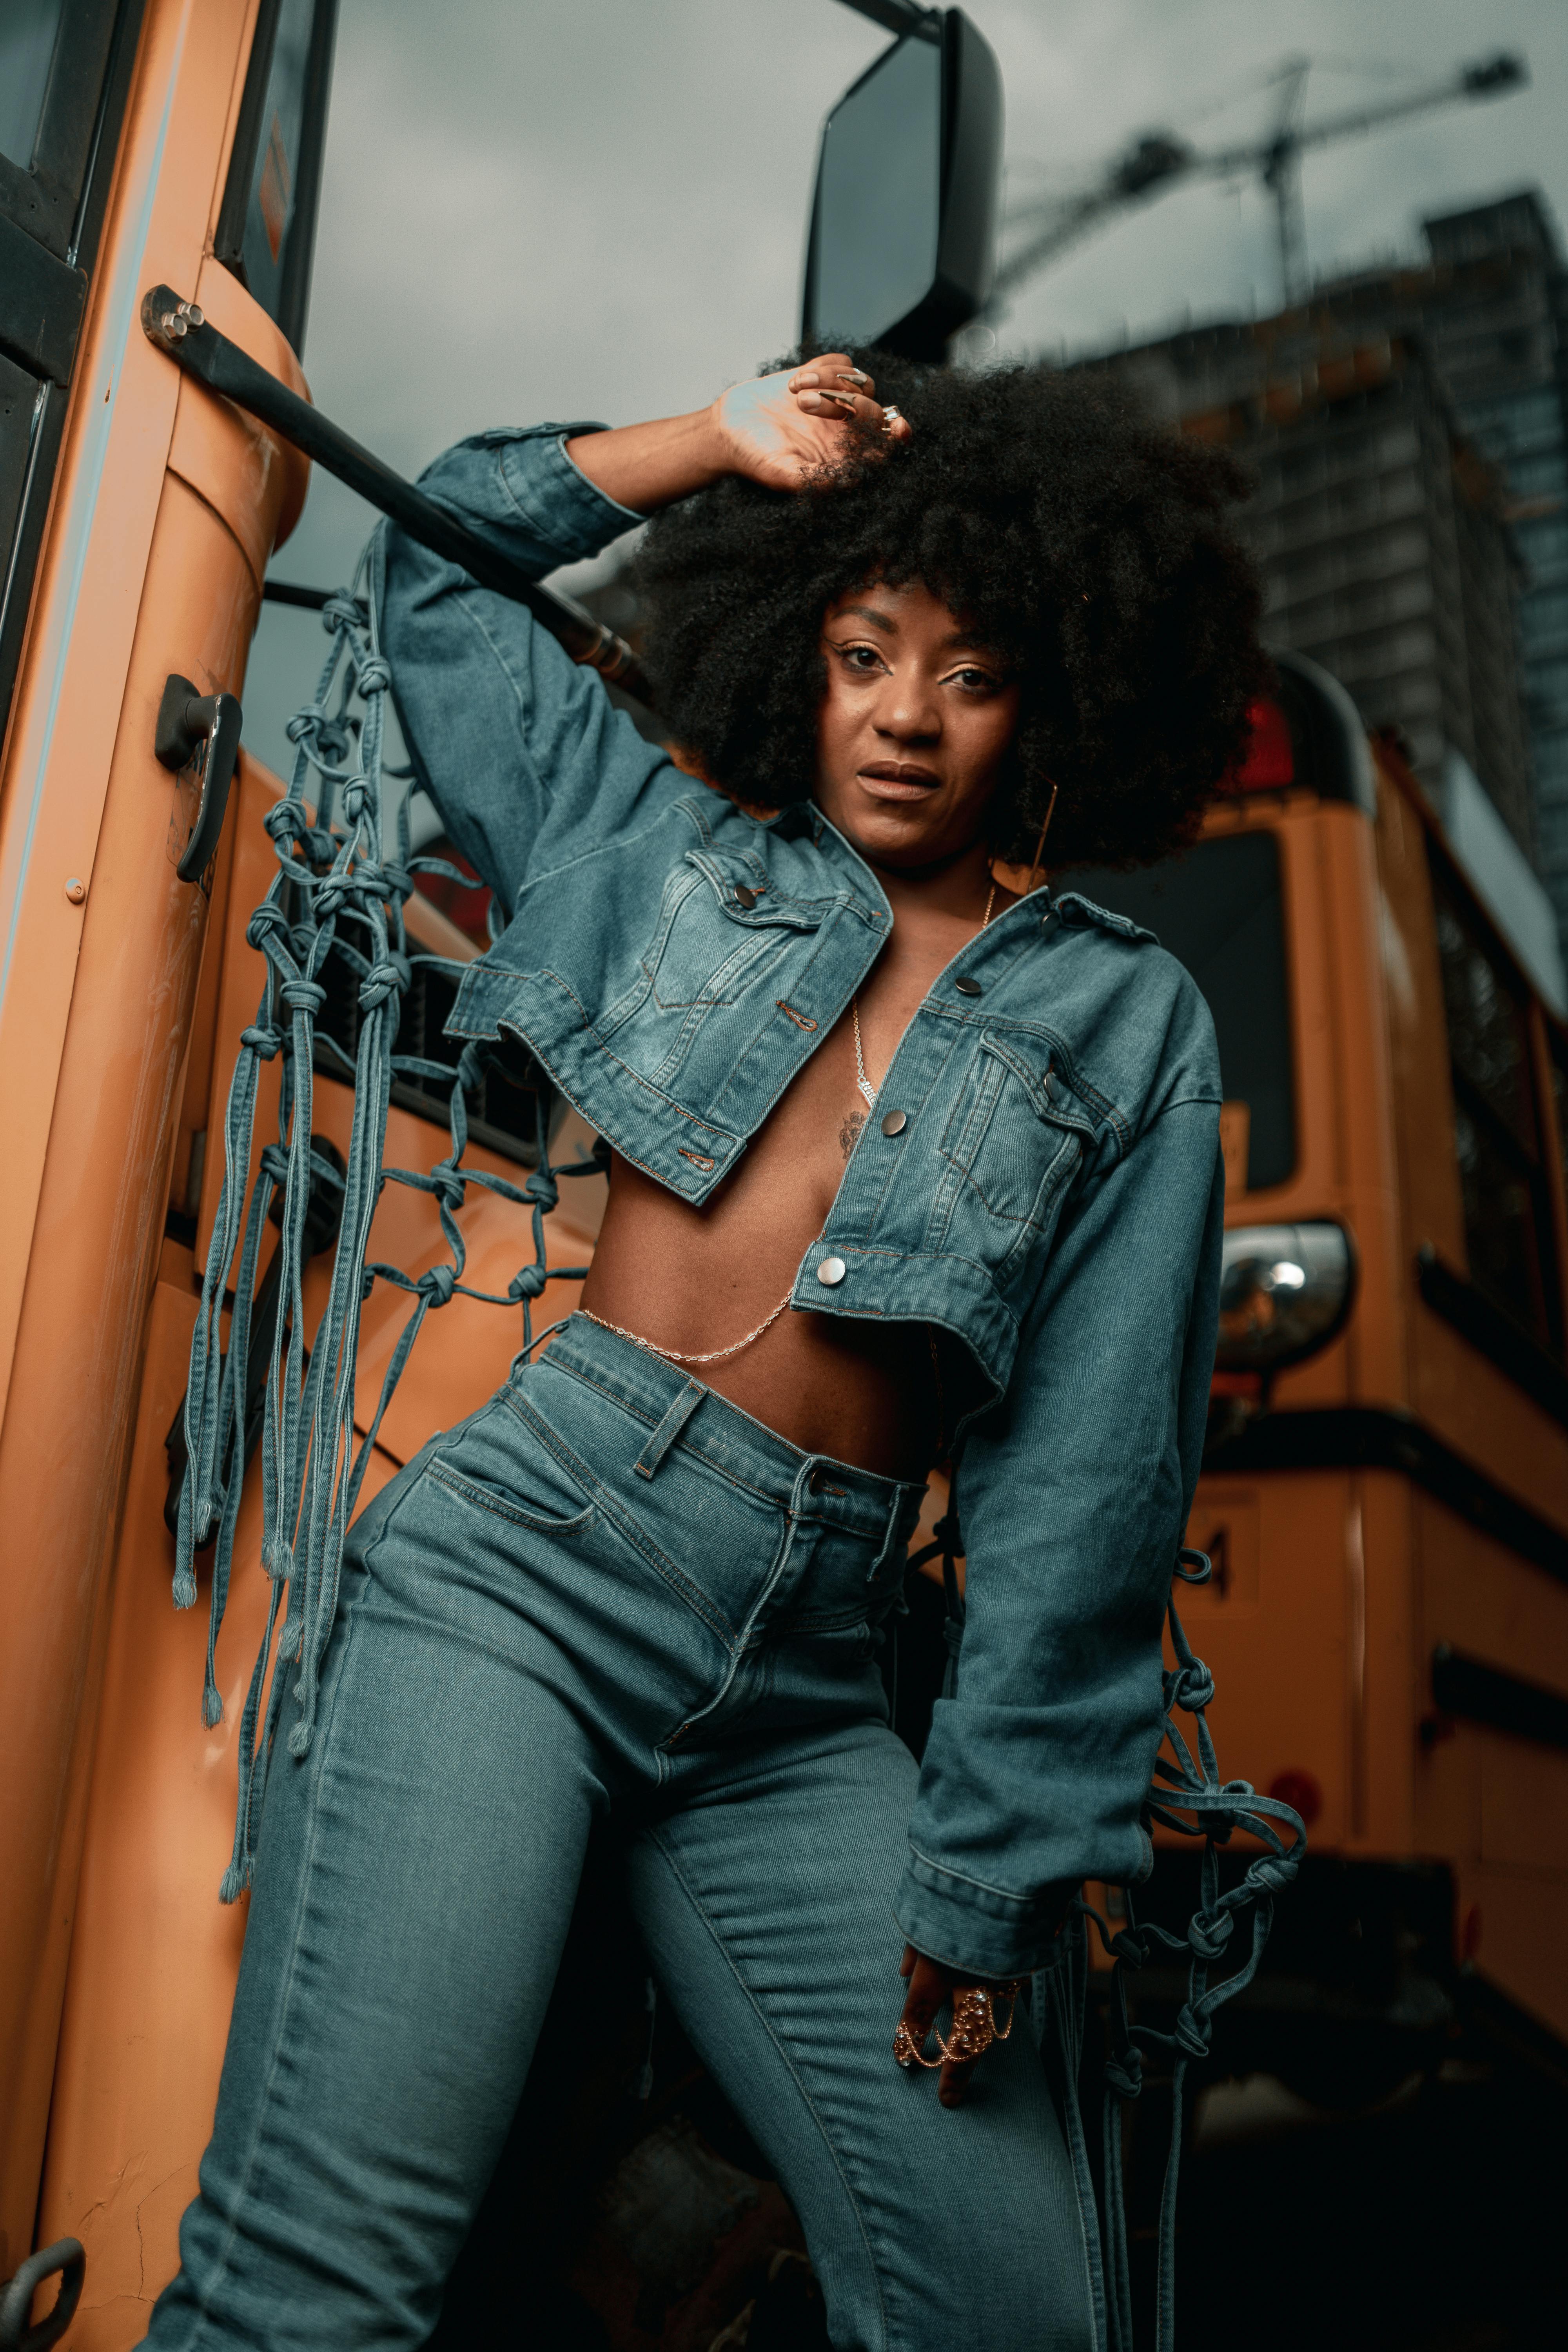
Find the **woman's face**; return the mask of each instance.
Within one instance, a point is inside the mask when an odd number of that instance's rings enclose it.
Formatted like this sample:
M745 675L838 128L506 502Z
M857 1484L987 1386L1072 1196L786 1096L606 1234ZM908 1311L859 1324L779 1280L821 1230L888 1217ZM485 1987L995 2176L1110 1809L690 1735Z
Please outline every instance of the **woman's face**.
M849 592L828 607L823 625L828 684L818 716L816 802L832 824L872 863L891 868L914 868L952 858L978 836L1017 721L1019 691L998 656L967 634L959 619L921 583L894 588L873 583Z

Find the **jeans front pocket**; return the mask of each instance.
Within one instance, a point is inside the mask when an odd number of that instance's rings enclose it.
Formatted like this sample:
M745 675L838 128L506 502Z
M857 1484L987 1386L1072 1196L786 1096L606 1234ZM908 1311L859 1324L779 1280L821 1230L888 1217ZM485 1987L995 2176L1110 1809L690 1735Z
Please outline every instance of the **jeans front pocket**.
M552 1449L527 1438L497 1399L438 1444L427 1465L428 1475L457 1499L523 1529L566 1538L585 1530L596 1516L597 1503Z
M504 1490L482 1481L468 1477L437 1457L428 1465L430 1476L459 1499L467 1501L520 1527L557 1537L567 1537L583 1531L595 1517L595 1507L590 1503L572 1516L556 1517L527 1507Z

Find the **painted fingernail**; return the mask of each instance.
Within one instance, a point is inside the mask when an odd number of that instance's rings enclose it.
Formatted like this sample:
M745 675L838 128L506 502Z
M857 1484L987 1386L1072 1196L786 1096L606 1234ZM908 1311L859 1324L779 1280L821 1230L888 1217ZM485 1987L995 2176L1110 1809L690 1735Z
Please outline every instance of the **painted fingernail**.
M848 383L862 386L869 383L870 378L861 371L852 369L847 371L840 371L838 376L840 382Z

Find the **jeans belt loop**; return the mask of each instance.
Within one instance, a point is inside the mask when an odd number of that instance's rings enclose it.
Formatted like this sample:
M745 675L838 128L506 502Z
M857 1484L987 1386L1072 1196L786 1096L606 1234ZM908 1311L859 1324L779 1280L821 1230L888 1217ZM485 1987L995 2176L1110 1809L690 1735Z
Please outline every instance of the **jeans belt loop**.
M708 1391L703 1383L692 1378L677 1396L648 1439L634 1465L635 1469L647 1479L652 1479L671 1446L675 1444Z

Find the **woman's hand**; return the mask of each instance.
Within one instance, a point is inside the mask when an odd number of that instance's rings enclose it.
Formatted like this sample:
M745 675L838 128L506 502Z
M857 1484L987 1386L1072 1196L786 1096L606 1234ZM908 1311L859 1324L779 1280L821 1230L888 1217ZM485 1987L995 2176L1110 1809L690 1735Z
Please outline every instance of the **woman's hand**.
M714 403L710 414L723 470L747 477L773 488L796 489L809 478L842 463L864 439L854 425L879 427L890 441L909 438L912 428L899 410L878 404L874 380L843 353L831 353L813 360L793 372L782 372L733 386Z
M648 515L732 472L778 489L796 490L807 478L842 463L862 439L865 425L881 428L889 441L909 438L911 428L897 409L878 404L873 380L840 352L812 361L795 372L782 372L734 386L708 407L681 416L572 436L564 446L571 460L605 495L637 514Z
M893 2047L899 2063L908 2069L921 2064L940 2069L939 2096L942 2105L958 2106L976 2065L993 2042L1006 2039L1011 2032L1020 1983L973 1979L906 1947L900 1971L910 1986ZM951 2004L952 2022L940 2060L925 2057L925 2045L942 2006Z

